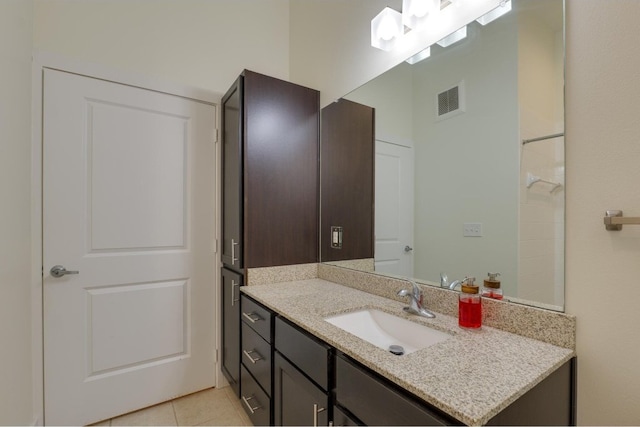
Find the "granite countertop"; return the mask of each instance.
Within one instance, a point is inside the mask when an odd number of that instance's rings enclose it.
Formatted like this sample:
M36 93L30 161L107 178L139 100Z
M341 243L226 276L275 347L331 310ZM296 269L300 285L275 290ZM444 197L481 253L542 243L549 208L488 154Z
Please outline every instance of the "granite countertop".
M267 285L241 287L243 292L354 359L467 425L483 425L575 355L574 351L486 326L474 331L459 328L455 317L437 313L434 320L406 314L401 310L406 304L320 279L305 280ZM452 338L424 349L401 356L396 356L325 321L325 317L364 308L375 308L451 334Z

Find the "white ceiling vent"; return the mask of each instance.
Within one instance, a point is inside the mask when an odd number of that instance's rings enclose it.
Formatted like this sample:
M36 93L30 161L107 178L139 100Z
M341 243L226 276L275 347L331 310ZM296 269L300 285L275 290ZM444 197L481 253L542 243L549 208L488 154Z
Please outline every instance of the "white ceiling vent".
M460 82L459 84L449 89L437 94L436 100L437 106L437 120L445 119L459 114L465 111L464 104L464 82Z

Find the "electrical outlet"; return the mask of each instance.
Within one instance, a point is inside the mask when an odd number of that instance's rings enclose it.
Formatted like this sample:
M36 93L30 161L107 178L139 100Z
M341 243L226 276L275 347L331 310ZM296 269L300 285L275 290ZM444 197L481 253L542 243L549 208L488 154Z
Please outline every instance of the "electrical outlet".
M482 237L482 223L464 223L463 226L463 237Z

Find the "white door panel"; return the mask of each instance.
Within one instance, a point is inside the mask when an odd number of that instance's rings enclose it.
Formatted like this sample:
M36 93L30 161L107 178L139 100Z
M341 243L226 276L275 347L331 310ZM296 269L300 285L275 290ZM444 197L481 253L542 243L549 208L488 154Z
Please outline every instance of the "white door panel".
M99 421L214 385L215 359L215 257L212 246L215 236L215 153L213 140L216 113L215 106L183 98L48 69L44 76L43 147L43 211L45 423L79 425ZM53 278L48 269L57 264L80 273Z
M405 250L405 248L413 248L413 157L411 148L377 140L376 144L375 199L375 239L375 271L413 278L413 250Z

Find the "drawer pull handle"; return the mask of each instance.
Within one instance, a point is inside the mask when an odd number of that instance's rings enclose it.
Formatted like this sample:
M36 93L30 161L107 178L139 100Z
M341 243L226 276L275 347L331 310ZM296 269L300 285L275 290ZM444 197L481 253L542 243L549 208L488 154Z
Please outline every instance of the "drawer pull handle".
M232 280L231 293L231 305L232 307L236 304L234 303L239 301L239 298L235 298L235 290L238 286L239 288L239 284Z
M254 364L258 361L263 360L262 356L257 352L255 350L249 351L243 350L244 355ZM253 353L254 353L258 356L254 358L250 355Z
M235 242L235 239L231 239L231 251L232 265L235 265L235 262L239 260L238 259L235 255L235 246L240 244L238 243L240 242Z
M318 404L314 404L313 407L313 427L318 427L318 414L325 411L327 409L323 408L319 408L319 406Z
M242 315L252 323L256 323L258 321L264 320L263 318L259 316L255 313L251 312L252 313L247 313L243 312Z
M254 399L254 397L253 395L249 397L242 396L242 399L245 404L251 413L251 414L255 414L255 411L262 408L263 407L259 405L255 407L253 407L249 401Z

